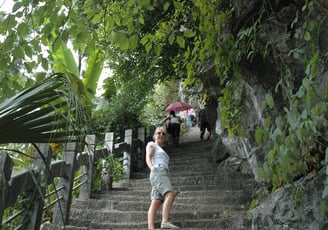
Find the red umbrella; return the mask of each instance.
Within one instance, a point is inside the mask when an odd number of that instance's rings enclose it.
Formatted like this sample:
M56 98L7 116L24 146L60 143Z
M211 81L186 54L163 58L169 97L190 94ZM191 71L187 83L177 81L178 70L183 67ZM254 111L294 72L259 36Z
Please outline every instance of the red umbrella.
M173 110L173 111L177 112L190 109L191 108L193 107L188 103L184 102L180 102L178 101L173 103L172 103L166 107L165 111L169 112L169 111Z

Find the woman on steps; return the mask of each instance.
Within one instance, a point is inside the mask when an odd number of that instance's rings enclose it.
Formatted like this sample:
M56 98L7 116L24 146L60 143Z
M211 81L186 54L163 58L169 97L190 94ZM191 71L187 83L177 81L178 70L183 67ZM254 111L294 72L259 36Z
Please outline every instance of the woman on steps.
M173 189L168 173L169 157L166 152L162 148L165 142L167 134L165 127L156 127L153 137L154 141L149 141L146 147L146 163L150 170L150 183L152 188L151 193L151 203L148 212L148 229L155 229L155 221L157 212L163 202L162 220L161 224L161 228L168 229L178 229L178 227L169 222L170 211L173 205L176 195Z

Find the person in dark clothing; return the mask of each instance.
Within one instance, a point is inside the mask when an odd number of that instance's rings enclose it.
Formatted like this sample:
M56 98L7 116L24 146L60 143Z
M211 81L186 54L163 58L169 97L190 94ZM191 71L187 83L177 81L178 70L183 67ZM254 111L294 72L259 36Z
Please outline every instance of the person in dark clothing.
M174 110L170 111L170 115L164 119L165 120L161 123L163 124L168 121L167 127L167 131L172 135L173 143L174 146L178 147L179 145L180 131L181 127L180 126L182 122L182 120L178 115L177 117Z
M209 140L211 136L211 127L208 121L207 117L207 113L206 104L204 108L203 108L199 111L198 122L200 129L200 139L203 140L205 132L207 129L208 135L206 139L207 140Z

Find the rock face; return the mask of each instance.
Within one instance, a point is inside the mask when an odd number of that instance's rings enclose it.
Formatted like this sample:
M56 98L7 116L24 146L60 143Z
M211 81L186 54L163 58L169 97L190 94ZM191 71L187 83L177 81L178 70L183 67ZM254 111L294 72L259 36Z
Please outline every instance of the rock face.
M263 165L264 157L264 152L265 146L258 147L256 144L254 139L255 129L258 125L263 123L263 119L261 115L260 109L260 105L265 97L265 91L261 86L257 85L252 86L243 81L242 85L243 105L241 109L241 115L240 119L242 123L247 131L247 138L241 137L237 137L231 138L227 137L222 129L221 130L220 117L217 121L216 126L216 132L219 136L211 153L211 160L215 162L219 162L223 160L228 155L235 158L239 158L249 163L250 169L253 173L255 178L258 179L258 168ZM218 106L218 110L221 108Z
M269 230L273 229L278 230L289 230L293 229L298 230L311 230L328 229L328 211L326 208L324 213L320 213L320 207L322 207L322 202L321 197L325 178L324 171L322 171L317 175L308 176L300 180L293 186L291 185L276 191L273 195L266 198L258 207L253 210L253 217L252 229L257 230ZM295 192L299 198L299 200L295 200Z
M219 115L215 125L215 129L218 136L211 152L210 161L219 163L225 161L238 161L243 162L245 166L241 170L251 171L257 181L259 180L258 171L266 158L267 146L258 146L255 142L255 129L264 123L261 108L267 93L271 93L275 101L275 110L263 112L268 116L273 117L284 113L283 107L289 103L283 91L275 90L280 79L283 66L290 70L292 83L297 90L305 76L303 63L290 54L299 49L310 51L311 47L306 43L305 39L295 36L298 32L291 25L297 17L297 22L302 25L308 16L301 10L303 3L295 1L285 1L285 5L279 9L261 25L261 30L272 36L263 39L262 43L270 41L272 49L270 56L265 60L256 56L251 63L247 60L241 61L239 67L241 71L242 79L237 97L241 99L240 120L246 134L242 137L229 138L221 127L219 114L220 108L220 104L212 108L212 112ZM323 170L319 173L302 178L294 184L281 188L263 200L259 200L260 204L253 210L253 220L252 229L258 230L267 229L328 229L327 208L322 205L322 194L326 175ZM328 41L328 0L318 0L313 2L313 13L308 17L322 24L318 32L318 41L316 49L322 60L317 66L319 81L322 90L327 87L327 73L328 67L327 63ZM239 3L240 9L237 13L238 18L231 29L236 35L244 22L258 7L258 1L250 1L243 7ZM214 79L203 82L208 82L212 98L218 98L221 93L221 88L213 89L213 82L216 77L212 69L203 74ZM322 207L324 218L319 212ZM293 199L298 196L298 200Z

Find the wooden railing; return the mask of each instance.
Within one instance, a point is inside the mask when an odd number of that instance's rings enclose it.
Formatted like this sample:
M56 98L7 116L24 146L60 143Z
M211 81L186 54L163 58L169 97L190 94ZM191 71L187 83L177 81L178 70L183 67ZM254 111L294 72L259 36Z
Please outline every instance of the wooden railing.
M23 215L29 218L22 218L19 222L20 226L15 226L15 229L39 229L43 221L44 211L53 208L52 223L63 226L68 224L70 208L74 190L79 189L79 199L90 199L92 188L92 177L95 163L100 159L105 158L111 154L115 157L121 157L123 161L124 172L127 179L131 176L132 170L137 168L141 169L145 168L145 153L146 136L144 128L139 128L138 133L134 136L131 130L125 130L124 142L120 143L114 143L114 133L107 133L105 136L105 147L100 149L96 149L96 139L94 135L90 135L85 138L84 146L80 146L76 143L67 143L64 147L61 160L51 161L52 157L52 153L49 144L36 144L37 151L29 168L13 173L13 169L14 163L10 156L5 151L0 151L0 229L11 224L16 219ZM3 220L3 216L6 209L15 205L20 196L26 194L33 194L32 202L25 208L17 212L8 219ZM49 185L56 185L51 193L46 193L47 189ZM49 202L47 198L55 195L56 199ZM79 183L73 187L75 181L79 181ZM77 151L80 149L84 149L84 151ZM81 172L78 176L76 172Z

